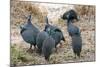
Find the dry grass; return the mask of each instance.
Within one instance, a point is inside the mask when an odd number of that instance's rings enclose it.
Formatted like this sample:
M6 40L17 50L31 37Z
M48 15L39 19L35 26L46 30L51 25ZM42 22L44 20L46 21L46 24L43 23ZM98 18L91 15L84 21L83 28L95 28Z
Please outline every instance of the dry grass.
M32 18L33 23L38 23L36 22L42 23L44 22L44 14L45 13L41 12L41 10L38 6L40 5L36 4L38 5L34 4L36 5L32 4L32 2L28 2L26 1L27 2L13 0L11 2L11 22L12 26L18 26L23 23L26 22L26 18L30 13L33 17ZM47 14L46 11L45 14ZM35 17L34 18L34 16L35 16ZM37 20L38 21L36 21L36 20Z
M89 5L75 5L75 8L79 15L83 15L90 16L92 15L95 16L95 6Z

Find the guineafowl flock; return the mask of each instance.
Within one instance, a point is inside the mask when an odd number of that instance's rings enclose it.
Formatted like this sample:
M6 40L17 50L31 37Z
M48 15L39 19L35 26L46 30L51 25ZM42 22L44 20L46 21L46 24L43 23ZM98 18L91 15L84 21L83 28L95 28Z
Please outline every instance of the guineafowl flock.
M40 55L42 54L45 58L45 60L49 61L49 58L53 51L54 48L56 52L57 49L57 45L60 44L60 46L62 46L61 41L64 41L65 43L65 39L63 33L59 27L49 24L48 18L49 17L45 16L45 22L43 23L46 23L45 27L41 32L34 24L33 26L31 19L32 21L32 16L30 15L29 14L27 22L24 24L20 26L21 30L20 33L24 41L30 44L30 48L27 50L31 52L34 50L32 50L32 46L34 46L34 49L37 49L37 51L39 54ZM79 21L79 17L78 17L76 12L74 10L70 10L66 12L61 16L61 19L65 20L65 21L67 24L67 30L69 34L69 36L70 36L72 40L72 45L71 43L73 51L73 53L75 54L75 58L76 56L80 57L80 55L82 48L82 42L81 33L78 27L73 24L74 21L72 20L77 19L75 20Z

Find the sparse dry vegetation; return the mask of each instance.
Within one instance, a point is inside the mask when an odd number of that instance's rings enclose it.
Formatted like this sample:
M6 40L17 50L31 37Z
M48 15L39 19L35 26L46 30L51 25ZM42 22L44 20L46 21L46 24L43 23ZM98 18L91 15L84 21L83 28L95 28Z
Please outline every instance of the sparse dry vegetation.
M85 6L79 5L75 5L75 8L79 15L82 15L91 16L91 15L95 16L95 6L89 5L83 5Z
M11 22L10 21L11 25L11 65L33 65L44 64L48 64L65 63L72 62L89 61L95 61L95 6L91 6L83 5L85 6L79 5L75 5L74 7L77 12L79 16L81 16L80 20L79 22L75 22L75 23L81 30L82 40L83 46L81 56L81 58L78 58L74 59L74 55L72 49L71 43L71 39L68 34L67 31L67 27L63 20L59 18L55 18L57 19L56 22L51 22L53 23L60 28L63 32L64 36L66 40L66 42L63 42L63 46L61 49L58 44L58 53L55 53L55 52L50 56L50 60L49 62L45 61L44 57L39 55L39 54L35 52L37 51L33 51L33 53L29 53L25 51L29 48L28 43L24 42L19 32L21 30L18 28L22 23L26 22L26 17L30 14L32 14L32 21L34 25L36 23L39 27L39 28L41 31L44 27L44 16L48 14L48 10L45 9L46 8L42 6L38 3L30 2L24 2L16 0L11 0L11 20L10 18ZM86 17L88 18L90 19L86 19ZM63 8L66 9L68 8ZM93 16L92 18L90 17ZM41 9L42 7L43 9Z
M34 23L43 23L44 21L44 14L45 16L47 14L45 11L45 14L42 12L41 11L39 7L37 6L40 4L35 4L34 6L34 3L30 2L25 1L27 2L19 1L13 1L15 0L11 1L11 23L12 25L10 26L18 26L26 21L26 17L30 14L33 16L32 19L33 22L34 20Z
M91 17L94 21L95 23L95 18L94 20L95 16L95 6L91 5L83 5L85 6L80 5L76 5L74 6L76 11L77 13L78 11L78 15L81 17L85 17L84 18L89 20L90 21Z

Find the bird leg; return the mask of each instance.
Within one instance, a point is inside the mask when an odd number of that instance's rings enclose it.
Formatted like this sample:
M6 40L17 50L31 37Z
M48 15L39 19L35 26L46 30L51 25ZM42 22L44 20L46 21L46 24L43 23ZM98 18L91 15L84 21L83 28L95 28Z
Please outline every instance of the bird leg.
M80 54L79 56L79 60L81 58Z
M29 49L32 49L32 44L31 44Z
M58 53L58 49L59 48L55 47L55 52Z
M75 53L74 59L77 59L75 58L77 57Z
M60 41L60 46L58 47L62 48L63 46L63 45Z
M32 48L32 44L31 44L29 49L26 51L32 53L33 52Z
M34 49L36 49L36 46L34 46Z
M36 46L35 44L34 47L34 51L37 51Z

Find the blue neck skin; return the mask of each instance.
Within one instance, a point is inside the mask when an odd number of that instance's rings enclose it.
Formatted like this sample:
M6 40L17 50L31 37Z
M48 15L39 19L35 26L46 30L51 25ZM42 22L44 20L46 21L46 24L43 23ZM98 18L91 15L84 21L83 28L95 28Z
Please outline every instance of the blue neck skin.
M27 22L30 23L31 23L31 19L28 19Z
M68 26L74 22L71 20L66 20L65 22L67 23L67 27Z

